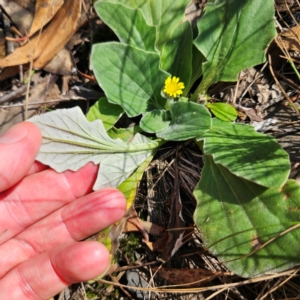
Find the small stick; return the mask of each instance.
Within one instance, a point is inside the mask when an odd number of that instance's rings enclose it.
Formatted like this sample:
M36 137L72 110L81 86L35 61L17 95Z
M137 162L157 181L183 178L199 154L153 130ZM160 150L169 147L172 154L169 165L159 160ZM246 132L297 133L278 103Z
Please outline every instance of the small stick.
M295 112L299 115L299 112L295 106L295 105L288 95L287 94L279 82L274 73L272 66L271 56L269 54L268 56L269 64L269 68L274 80L275 80L276 84L277 84L281 91L284 95L293 108Z
M4 16L3 17L3 21L5 36L7 38L12 38L12 35L10 31L10 24L8 19ZM12 54L10 53L14 52L14 46L13 42L7 40L6 43L6 50L7 54Z
M15 90L10 93L6 95L1 98L0 99L0 104L3 103L8 102L14 100L23 94L26 90L26 86L24 85L22 86L16 90Z
M287 82L287 84L294 88L299 92L300 92L300 86L299 86L290 79L286 77L286 76L275 70L274 69L274 74L275 72L276 76L282 77L280 78L284 79L285 82Z

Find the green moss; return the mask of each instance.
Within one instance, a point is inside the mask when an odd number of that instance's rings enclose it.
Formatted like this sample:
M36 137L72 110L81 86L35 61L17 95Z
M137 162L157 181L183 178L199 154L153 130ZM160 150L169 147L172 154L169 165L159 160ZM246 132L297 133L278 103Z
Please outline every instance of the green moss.
M117 256L119 256L119 257L116 258L118 259L122 258L120 256L122 256L127 258L130 262L134 262L136 260L134 256L134 254L135 250L139 247L141 243L140 238L136 233L129 233L126 237L121 239L120 242L120 252L118 252Z

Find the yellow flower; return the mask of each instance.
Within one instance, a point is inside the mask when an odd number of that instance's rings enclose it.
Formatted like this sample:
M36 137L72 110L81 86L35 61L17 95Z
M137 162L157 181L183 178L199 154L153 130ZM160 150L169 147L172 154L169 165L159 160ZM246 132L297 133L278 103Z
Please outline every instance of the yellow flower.
M179 96L184 92L182 91L185 87L183 82L179 82L179 78L174 76L171 78L172 77L168 77L165 81L164 89L163 92L172 97L177 97Z

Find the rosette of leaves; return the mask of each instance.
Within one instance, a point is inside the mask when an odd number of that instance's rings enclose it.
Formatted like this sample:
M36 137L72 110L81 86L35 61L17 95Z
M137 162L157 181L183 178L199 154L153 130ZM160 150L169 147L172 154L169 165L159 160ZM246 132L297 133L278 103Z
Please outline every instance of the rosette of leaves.
M205 165L194 194L198 204L193 218L202 235L204 243L233 272L245 277L257 276L267 272L283 270L298 264L300 260L297 250L300 233L298 226L300 215L300 190L295 181L288 181L290 166L288 155L272 137L255 132L251 126L233 123L237 114L231 106L221 103L203 105L196 102L199 93L205 94L211 84L221 81L235 81L240 70L265 62L265 49L275 35L273 0L222 0L208 1L203 17L198 20L194 29L190 22L184 20L184 12L189 0L138 0L132 1L102 0L95 3L95 8L99 16L117 35L119 42L100 43L93 46L91 62L96 78L106 97L99 100L88 113L87 120L79 108L54 111L31 119L42 129L43 143L37 159L60 172L67 169L77 170L89 161L101 165L94 190L108 185L118 187L126 196L130 206L135 196L138 183L144 171L158 148L167 141L183 141L194 138L205 155ZM181 99L168 97L162 92L164 83L169 76L178 76L185 86ZM140 116L140 125L130 128L117 129L113 126L124 112L129 117ZM203 78L193 95L189 98L192 87L202 74Z

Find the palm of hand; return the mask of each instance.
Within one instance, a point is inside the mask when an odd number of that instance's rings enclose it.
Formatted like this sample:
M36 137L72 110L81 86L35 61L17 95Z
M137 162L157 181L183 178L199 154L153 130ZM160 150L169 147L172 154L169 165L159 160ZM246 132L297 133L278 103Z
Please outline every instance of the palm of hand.
M105 247L97 242L77 242L105 228L122 217L125 210L125 201L123 195L114 189L105 189L91 194L91 188L96 177L97 167L90 163L77 172L68 171L60 174L39 164L34 161L41 142L40 132L35 125L28 123L21 123L12 128L9 132L0 138L0 216L0 299L22 299L26 300L39 299L48 299L72 283L88 280L99 275L105 271L109 264L109 254Z

